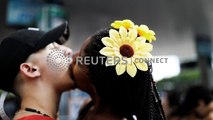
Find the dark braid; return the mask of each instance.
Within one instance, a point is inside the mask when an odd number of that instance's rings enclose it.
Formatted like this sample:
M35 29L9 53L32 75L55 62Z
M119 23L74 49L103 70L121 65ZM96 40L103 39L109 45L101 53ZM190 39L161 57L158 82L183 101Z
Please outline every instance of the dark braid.
M157 91L157 86L156 88L155 80L154 82L151 72L152 74L152 67L150 64L151 71L148 76L150 77L149 80L150 78L149 82L150 80L150 90L151 88L150 93L150 103L151 101L150 106L150 110L151 116L150 114L151 118L149 119L153 120L151 119L156 120L154 119L162 120L166 120L166 118L161 104L161 100ZM155 113L160 113L156 115Z

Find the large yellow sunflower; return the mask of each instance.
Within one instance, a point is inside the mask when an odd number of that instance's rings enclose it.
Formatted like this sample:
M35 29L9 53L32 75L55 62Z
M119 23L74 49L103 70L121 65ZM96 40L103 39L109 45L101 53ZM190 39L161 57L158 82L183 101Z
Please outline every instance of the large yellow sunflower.
M129 31L128 31L122 26L121 26L118 31L114 29L110 29L109 33L109 37L103 37L102 39L102 43L106 46L100 50L100 54L101 54L108 57L107 58L105 65L108 66L116 66L116 71L117 75L122 75L125 71L132 77L134 77L135 76L137 72L137 68L142 71L147 71L148 69L148 65L144 62L138 61L138 59L141 59L153 56L149 53L151 52L153 47L150 43L145 43L146 39L143 37L137 37L138 33L136 29L129 29Z

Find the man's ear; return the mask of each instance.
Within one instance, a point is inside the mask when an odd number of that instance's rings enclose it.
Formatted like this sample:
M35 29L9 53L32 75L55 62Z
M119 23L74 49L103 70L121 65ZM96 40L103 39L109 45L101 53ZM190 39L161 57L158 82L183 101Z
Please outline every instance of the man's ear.
M24 74L26 76L32 78L39 77L40 75L40 74L39 70L37 66L34 66L30 63L22 63L20 66L20 72Z

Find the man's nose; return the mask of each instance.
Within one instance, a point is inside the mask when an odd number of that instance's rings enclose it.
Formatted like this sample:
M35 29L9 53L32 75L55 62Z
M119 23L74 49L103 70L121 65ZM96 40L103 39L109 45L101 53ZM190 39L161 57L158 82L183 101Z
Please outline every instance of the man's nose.
M58 48L64 51L64 55L66 56L70 56L71 57L73 52L72 49L69 48L65 46L61 45L59 45Z
M65 51L67 52L65 54L71 57L73 53L72 49L68 48L67 47Z

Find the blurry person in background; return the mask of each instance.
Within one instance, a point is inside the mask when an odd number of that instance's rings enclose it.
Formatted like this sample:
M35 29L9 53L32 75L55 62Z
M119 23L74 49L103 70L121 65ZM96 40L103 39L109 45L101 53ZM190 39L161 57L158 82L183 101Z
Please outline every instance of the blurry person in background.
M153 39L155 39L153 31L149 29L146 25L139 26L135 25L132 21L128 20L124 20L122 21L116 21L112 24L112 28L106 29L101 30L88 38L83 44L79 53L75 54L73 60L72 66L73 70L73 79L76 83L76 86L82 90L87 92L92 97L92 101L85 106L81 111L78 120L165 120L164 112L163 112L160 100L151 74L152 68L150 64L145 62L140 62L128 63L130 59L147 57L151 57L150 51L152 51L152 47L151 43ZM119 58L124 59L128 61L125 65L120 59L119 62L114 61L115 57Z
M167 119L167 117L170 113L171 109L170 111L170 107L168 97L168 91L165 91L161 92L161 94L162 106L166 117Z
M212 100L208 107L209 111L208 115L206 120L213 120L213 100ZM211 91L211 94L213 98L213 91Z
M8 97L5 101L4 106L5 111L10 118L13 118L15 114L16 111L20 108L19 103L20 102L17 97L13 96Z
M11 92L20 97L20 108L15 115L14 120L53 120L57 118L58 107L60 101L60 97L63 92L74 88L74 83L70 77L71 70L68 68L71 62L69 58L72 53L71 49L62 45L62 44L68 40L69 34L68 23L66 22L48 32L39 31L38 29L32 28L20 30L10 34L4 38L0 45L0 73L1 77L0 79L2 84L0 84L0 89ZM1 110L1 116L3 120L9 120L8 116ZM51 55L55 54L62 56L62 59L55 62L56 58ZM3 92L1 98L1 104L0 108L4 108L2 102L5 100L2 100L6 95L6 92ZM63 65L65 65L63 68L62 64L63 62L65 62Z
M210 112L208 115L208 116L206 120L213 120L213 112Z
M163 96L162 102L163 108L167 119L171 119L173 116L173 112L177 110L177 109L180 104L180 92L174 89L175 90L164 91L165 93L164 98Z
M209 106L212 100L212 96L210 90L208 88L201 86L191 86L187 91L184 99L176 112L177 119L175 120L202 120L207 117L208 114L210 110L209 111Z

